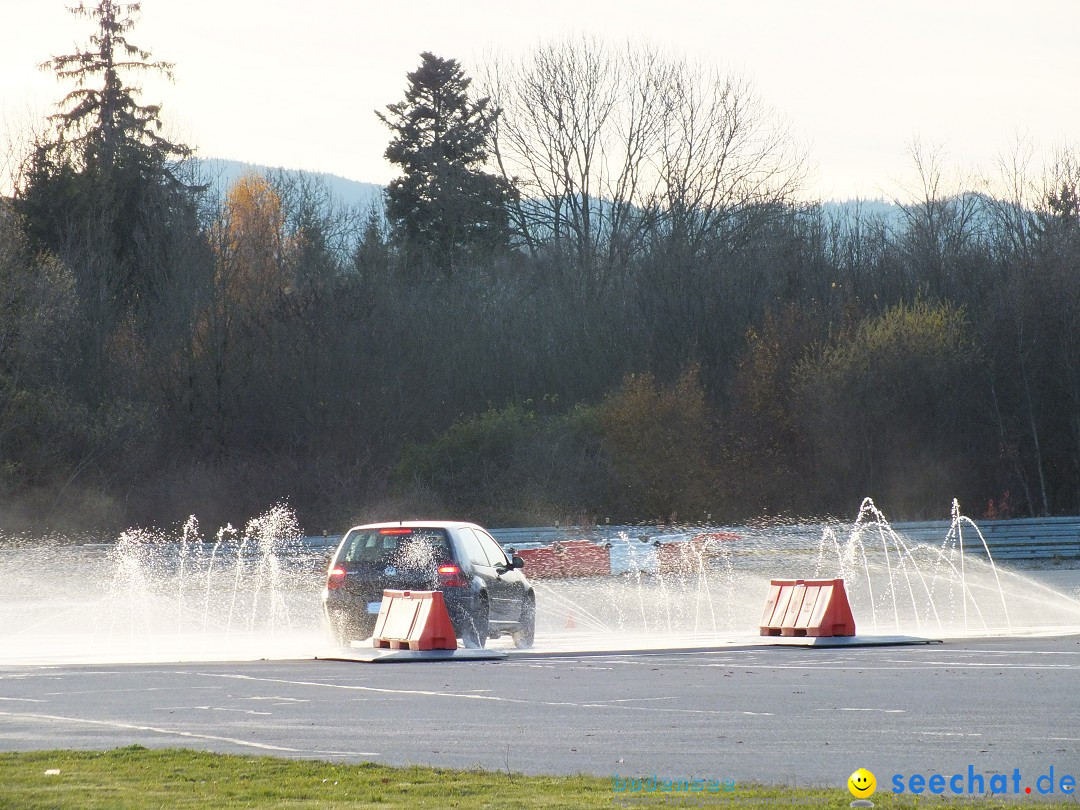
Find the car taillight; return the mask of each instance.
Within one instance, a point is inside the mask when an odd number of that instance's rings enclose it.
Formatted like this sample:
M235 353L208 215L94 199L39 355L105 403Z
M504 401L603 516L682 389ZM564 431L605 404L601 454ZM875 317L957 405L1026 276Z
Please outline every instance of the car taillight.
M328 571L327 584L328 589L334 589L343 585L347 575L346 570L340 566L335 566Z
M459 566L453 563L445 563L438 566L437 570L439 575L441 585L444 587L464 587L468 585Z

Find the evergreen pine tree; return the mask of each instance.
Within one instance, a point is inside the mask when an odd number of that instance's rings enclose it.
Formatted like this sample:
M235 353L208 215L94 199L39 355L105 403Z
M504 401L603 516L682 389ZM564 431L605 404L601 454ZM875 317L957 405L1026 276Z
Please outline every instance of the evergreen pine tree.
M72 54L55 57L42 66L54 72L59 80L72 80L76 86L61 103L62 110L51 117L59 131L78 148L87 167L112 168L121 160L141 160L146 166L173 178L167 166L170 160L189 156L191 150L186 146L169 141L161 135L160 105L139 104L137 88L124 82L126 74L157 73L172 79L172 63L151 60L151 53L129 42L126 34L134 27L141 4L99 0L97 4L89 7L83 3L68 10L77 16L93 20L98 30L90 36L89 46Z
M407 75L409 84L404 101L387 106L387 114L376 113L394 134L384 156L402 169L403 175L390 183L387 192L387 216L393 228L394 239L403 250L407 268L418 264L434 269L449 279L463 260L485 258L508 248L509 234L506 204L515 192L505 180L482 170L488 158L490 138L498 113L485 97L473 102L469 97L470 80L455 59L444 59L424 51L420 67Z
M388 276L390 265L390 252L384 236L382 217L373 206L368 212L360 239L353 254L353 265L360 280L366 285L372 285L377 281L381 283Z
M127 78L134 74L163 74L171 79L171 63L151 60L151 54L128 40L141 4L100 0L68 9L77 16L92 20L95 27L86 46L42 64L62 81L75 83L51 118L53 134L37 143L27 160L16 202L35 245L68 259L77 272L79 295L101 337L136 308L146 316L176 270L168 254L195 229L192 187L182 184L175 172L192 150L161 135L160 105L139 103L139 91Z

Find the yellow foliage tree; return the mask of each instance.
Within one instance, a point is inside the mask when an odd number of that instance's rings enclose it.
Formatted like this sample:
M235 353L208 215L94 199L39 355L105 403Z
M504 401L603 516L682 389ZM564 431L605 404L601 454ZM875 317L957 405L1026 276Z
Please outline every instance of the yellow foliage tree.
M712 509L715 474L709 462L713 445L713 429L700 380L700 369L695 365L683 373L673 388L667 389L658 386L652 374L632 375L625 379L620 389L600 406L599 428L617 483L616 507L623 512L623 518L701 520Z
M286 256L285 216L281 197L264 175L247 174L236 181L227 194L223 233L217 241L219 282L230 298L251 305L265 305L278 293L289 287Z
M249 173L237 180L228 191L221 217L209 232L215 259L213 296L202 312L193 345L194 367L201 368L206 377L198 387L201 396L206 398L206 423L214 447L224 452L235 425L245 412L240 396L258 373L257 362L265 357L267 334L282 293L288 290L290 281L284 207L280 196L266 177Z
M982 386L984 364L963 309L947 304L919 300L891 307L808 354L794 368L793 389L800 406L799 430L811 446L816 473L838 500L851 504L868 494L890 505L890 514L901 516L926 514L935 502L954 496L971 503L982 487L978 459L992 456L995 441L991 403Z

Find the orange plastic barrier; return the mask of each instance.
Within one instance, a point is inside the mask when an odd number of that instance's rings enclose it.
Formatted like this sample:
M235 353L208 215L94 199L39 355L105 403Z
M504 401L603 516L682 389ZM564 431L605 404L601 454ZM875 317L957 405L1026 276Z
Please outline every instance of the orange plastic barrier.
M441 592L435 591L403 591L386 589L384 593L373 635L373 647L380 648L418 650L457 650L457 638Z
M856 631L854 620L847 597L843 579L801 580L775 580L771 581L771 587L760 622L760 634L764 636L813 637L854 636Z

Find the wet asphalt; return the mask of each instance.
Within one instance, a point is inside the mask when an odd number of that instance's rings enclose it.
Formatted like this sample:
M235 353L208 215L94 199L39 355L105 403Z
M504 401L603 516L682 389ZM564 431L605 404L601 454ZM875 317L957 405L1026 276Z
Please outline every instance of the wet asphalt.
M0 750L105 749L134 744L341 761L429 765L517 772L625 776L841 786L859 766L875 772L881 791L894 776L970 773L1021 773L1026 783L1045 773L1080 775L1080 636L952 640L930 645L854 648L783 648L589 655L566 653L491 661L378 664L315 660L172 664L4 666L0 669Z

